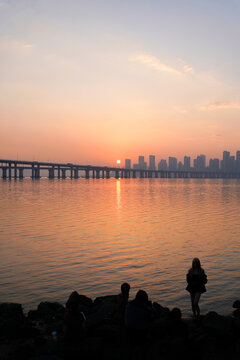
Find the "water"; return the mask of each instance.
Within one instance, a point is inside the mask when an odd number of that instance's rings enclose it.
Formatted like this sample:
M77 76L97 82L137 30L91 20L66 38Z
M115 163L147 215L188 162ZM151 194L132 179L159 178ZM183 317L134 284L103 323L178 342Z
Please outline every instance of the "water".
M239 218L240 208L240 180L152 179L103 179L53 180L43 179L39 181L26 180L0 180L0 301L21 302L26 310L35 308L40 301L52 300L65 303L70 293L75 290L93 298L102 295L119 293L121 283L126 281L131 284L131 299L139 288L147 291L150 299L170 308L179 306L185 316L191 315L189 295L186 291L186 273L191 265L192 258L198 255L208 276L207 292L201 296L200 305L203 313L214 310L222 314L230 314L232 310L232 302L240 296L240 255L239 248L240 226Z

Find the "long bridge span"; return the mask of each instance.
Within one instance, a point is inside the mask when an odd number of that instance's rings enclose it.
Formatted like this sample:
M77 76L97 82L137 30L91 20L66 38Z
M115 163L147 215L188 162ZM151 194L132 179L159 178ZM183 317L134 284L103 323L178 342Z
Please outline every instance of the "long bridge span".
M98 166L67 163L56 163L32 161L12 160L0 159L0 174L3 179L22 179L27 176L33 179L40 179L44 173L50 179L58 178L59 179L64 179L68 177L72 179L78 179L79 177L83 177L87 179L92 178L100 179L101 178L105 178L109 179L110 177L121 178L201 178L213 179L220 178L240 178L240 172L235 172L213 171L208 170L202 171L197 171L192 169L188 170L156 170L134 169L129 169L117 167Z

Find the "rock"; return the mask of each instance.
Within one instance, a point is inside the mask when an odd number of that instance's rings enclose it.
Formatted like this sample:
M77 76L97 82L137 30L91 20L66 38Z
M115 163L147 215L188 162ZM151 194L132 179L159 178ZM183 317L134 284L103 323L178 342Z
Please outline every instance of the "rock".
M170 311L168 308L164 307L163 307L159 304L157 302L153 302L152 306L154 311L158 317L160 317L164 316L164 317L169 315Z
M109 303L116 303L117 305L117 295L108 295L104 296L98 297L94 300L94 305L98 305L104 302L104 303L108 302Z
M235 300L232 306L233 308L240 309L240 300L236 300L236 302Z
M31 310L29 311L27 316L30 321L33 321L39 319L40 315L38 311L36 310Z
M115 315L118 310L117 297L116 295L109 295L107 296L99 297L95 299L91 312L87 317L86 326L89 329L98 326L103 323L113 319Z
M59 320L63 319L65 310L64 306L57 302L42 302L38 305L37 312L38 313L30 313L30 316L34 316L36 318L43 320L48 323L51 323L57 320Z
M234 311L233 312L234 317L239 319L240 317L240 308L238 308Z
M8 318L23 319L24 317L23 311L22 309L22 305L18 303L0 303L0 318L3 319L3 318L10 319Z
M28 360L63 360L63 358L61 358L55 355L39 355L41 356L32 357Z
M22 305L17 303L1 303L0 306L0 336L6 336L10 338L16 338L28 336L30 333L31 335L32 328L23 314Z
M80 293L79 298L79 304L85 306L90 307L94 304L93 303L92 299L84 295L81 295Z
M86 315L90 312L93 305L93 303L92 299L84 295L80 295L75 291L71 293L68 300L66 304L66 308L68 308L72 302L77 303L79 306L79 310L83 312Z
M233 330L233 319L229 316L222 316L213 311L209 312L205 317L204 316L201 322L202 327L209 332L216 334L216 335L221 334L230 335Z

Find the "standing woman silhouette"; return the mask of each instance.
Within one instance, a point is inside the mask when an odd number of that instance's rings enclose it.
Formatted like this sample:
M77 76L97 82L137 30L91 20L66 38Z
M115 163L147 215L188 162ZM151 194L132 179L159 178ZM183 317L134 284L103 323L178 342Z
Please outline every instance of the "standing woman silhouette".
M190 292L191 298L192 309L194 318L199 317L200 313L200 309L198 304L202 293L206 292L206 289L205 284L208 282L207 277L204 270L201 266L200 260L198 258L194 258L192 262L192 266L189 270L186 276L188 285L187 284L186 290Z

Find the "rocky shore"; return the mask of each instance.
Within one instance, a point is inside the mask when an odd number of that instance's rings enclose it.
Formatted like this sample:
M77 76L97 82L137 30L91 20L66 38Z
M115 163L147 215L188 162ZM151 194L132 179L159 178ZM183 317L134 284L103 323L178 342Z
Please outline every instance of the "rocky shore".
M116 295L98 297L94 301L86 296L77 294L79 305L86 318L82 335L76 342L67 341L64 337L64 318L66 311L65 306L55 302L41 302L35 310L30 310L26 316L23 312L22 305L14 303L0 303L0 360L27 359L33 360L92 359L118 360L127 359L175 359L182 356L186 359L240 359L240 300L233 303L234 311L232 316L222 316L215 312L210 312L196 320L190 319L182 319L180 310L166 308L157 303L152 304L154 316L150 324L146 341L139 344L133 344L126 339L126 333L118 309Z

